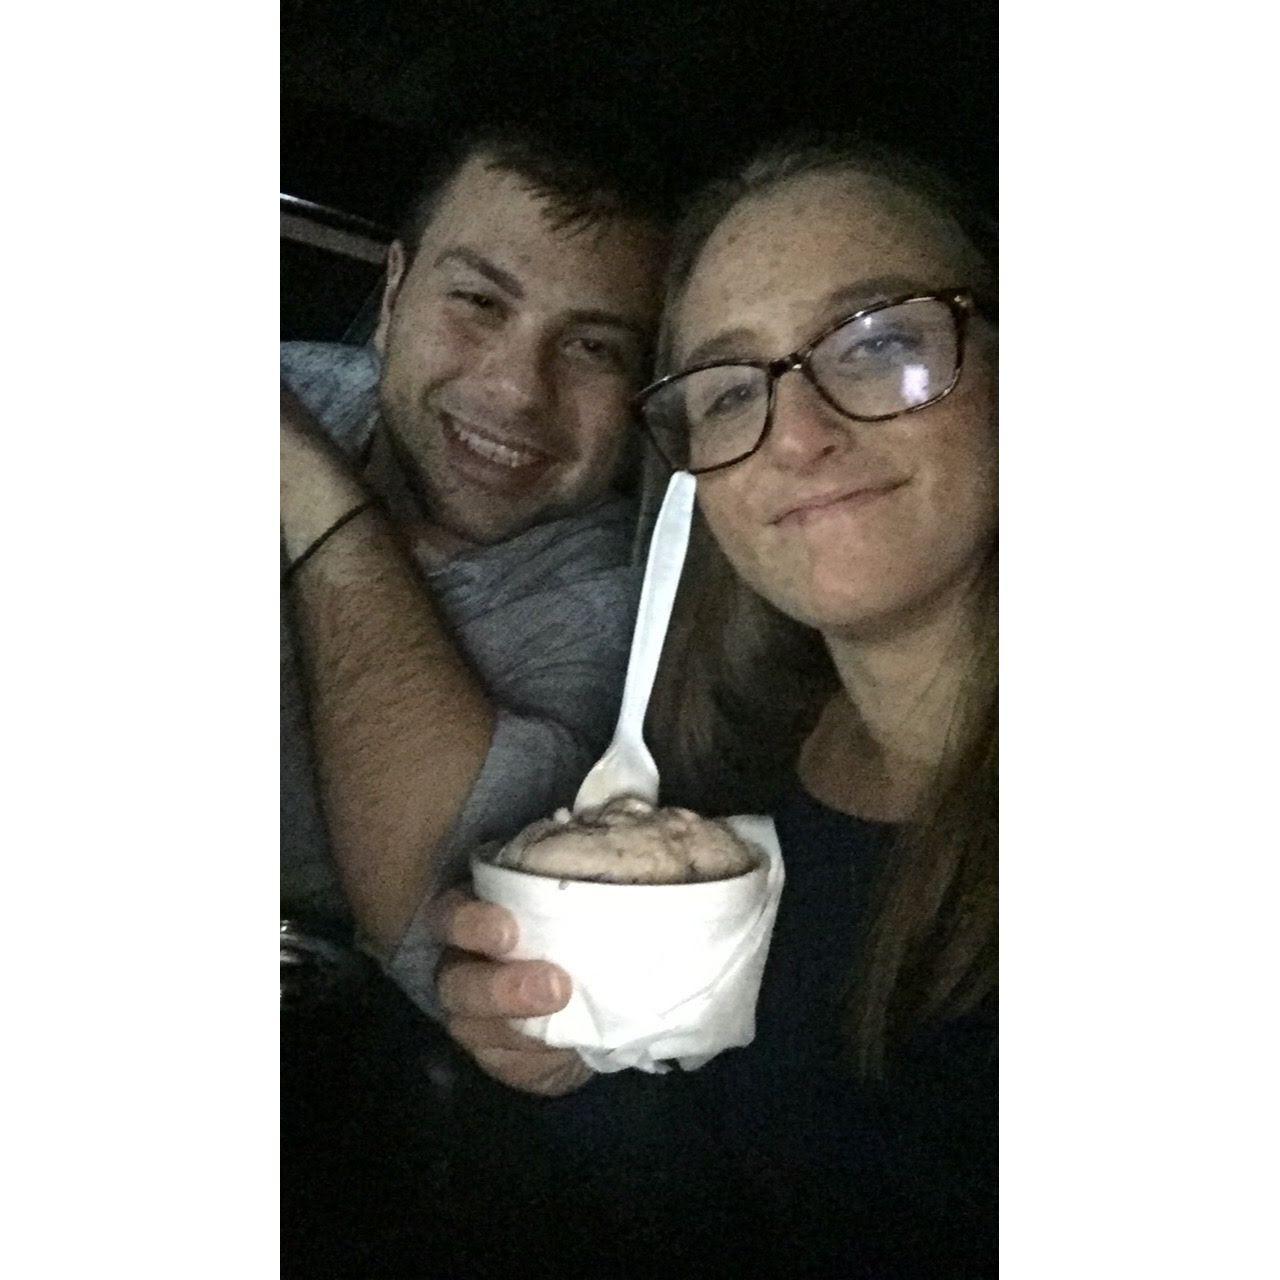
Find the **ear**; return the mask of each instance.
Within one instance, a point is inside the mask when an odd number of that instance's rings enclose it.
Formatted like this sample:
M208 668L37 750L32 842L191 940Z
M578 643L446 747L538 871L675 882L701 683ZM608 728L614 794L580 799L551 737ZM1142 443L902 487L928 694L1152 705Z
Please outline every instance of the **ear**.
M386 339L391 316L406 272L407 256L403 243L397 239L389 246L386 268L386 279L380 307L379 318L372 339L372 343L380 356L385 355Z

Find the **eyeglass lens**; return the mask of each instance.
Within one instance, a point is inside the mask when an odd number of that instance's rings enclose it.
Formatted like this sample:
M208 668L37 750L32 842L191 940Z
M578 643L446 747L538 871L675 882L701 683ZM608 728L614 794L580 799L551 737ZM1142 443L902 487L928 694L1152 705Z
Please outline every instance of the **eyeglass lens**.
M857 418L883 418L922 406L944 395L955 380L958 361L958 332L953 312L944 301L921 298L858 316L827 335L809 354L808 367L811 378L836 407ZM719 465L751 452L759 443L767 423L770 377L766 370L744 365L725 364L691 373L664 386L645 407L646 416L680 465L700 469Z

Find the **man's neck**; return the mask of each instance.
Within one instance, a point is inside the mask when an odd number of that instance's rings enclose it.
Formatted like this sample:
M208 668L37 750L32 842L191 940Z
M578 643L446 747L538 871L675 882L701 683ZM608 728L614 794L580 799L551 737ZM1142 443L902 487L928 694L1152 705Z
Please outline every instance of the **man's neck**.
M379 417L374 425L367 461L362 477L365 484L382 502L419 564L430 570L439 568L460 553L474 549L479 545L442 527L431 518L422 497L410 481Z

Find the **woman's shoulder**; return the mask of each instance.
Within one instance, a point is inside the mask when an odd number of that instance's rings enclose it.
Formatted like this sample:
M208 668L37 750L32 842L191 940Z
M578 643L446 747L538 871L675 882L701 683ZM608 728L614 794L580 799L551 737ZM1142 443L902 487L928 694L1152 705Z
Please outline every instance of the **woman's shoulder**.
M840 857L846 859L863 851L869 856L883 849L898 829L895 824L869 820L842 812L823 803L807 791L797 776L793 776L779 798L773 814L784 856Z

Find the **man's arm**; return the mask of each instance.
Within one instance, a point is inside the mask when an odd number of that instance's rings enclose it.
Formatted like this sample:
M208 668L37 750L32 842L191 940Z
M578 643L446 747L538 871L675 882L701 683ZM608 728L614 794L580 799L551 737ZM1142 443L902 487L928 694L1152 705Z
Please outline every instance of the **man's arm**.
M342 527L293 577L290 588L306 655L314 740L332 846L345 893L368 944L384 958L394 949L420 902L434 888L432 856L459 814L483 764L493 736L495 711L480 684L457 652L439 614L389 523L375 508ZM281 437L281 513L286 552L292 562L338 519L367 499L367 494L325 442L308 430L305 414L291 397L283 397Z

